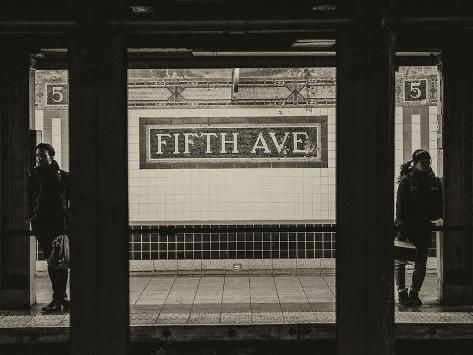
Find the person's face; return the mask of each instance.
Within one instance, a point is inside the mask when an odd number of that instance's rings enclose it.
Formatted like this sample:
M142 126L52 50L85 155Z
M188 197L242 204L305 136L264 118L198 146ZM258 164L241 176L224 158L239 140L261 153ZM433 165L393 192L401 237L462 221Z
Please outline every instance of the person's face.
M35 156L36 154L36 166L43 167L51 164L53 159L49 154L49 153L46 149L42 148L37 148L36 151Z
M431 162L430 163L430 159L423 159L425 160L421 160L415 163L415 165L414 165L417 170L424 172L429 170Z

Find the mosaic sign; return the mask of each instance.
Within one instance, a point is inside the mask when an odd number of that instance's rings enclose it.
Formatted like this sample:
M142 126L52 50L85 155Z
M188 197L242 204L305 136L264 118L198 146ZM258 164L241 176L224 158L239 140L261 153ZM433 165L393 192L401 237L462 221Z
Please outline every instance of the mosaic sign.
M58 105L66 105L69 103L68 100L68 85L66 84L46 84L46 104L51 106Z
M304 156L318 158L318 126L289 126L285 127L229 127L213 128L171 127L165 128L149 127L149 160L164 159L173 159L177 158L186 159L198 158L202 159L227 158L263 158L284 157L288 158Z
M326 161L326 117L304 117L303 119L297 118L291 122L271 122L271 118L263 118L268 123L256 123L244 122L245 118L236 119L234 123L219 124L217 119L213 118L214 124L202 123L184 124L181 119L176 119L177 124L172 124L172 118L167 125L164 119L156 119L164 124L158 124L151 119L140 119L140 159L142 168L151 168L204 167L211 168L234 167L249 167L248 163L271 163L287 163L291 162L308 163L312 166L322 166ZM308 164L298 164L304 167Z
M407 102L427 100L427 79L420 79L418 80L404 80L404 100Z

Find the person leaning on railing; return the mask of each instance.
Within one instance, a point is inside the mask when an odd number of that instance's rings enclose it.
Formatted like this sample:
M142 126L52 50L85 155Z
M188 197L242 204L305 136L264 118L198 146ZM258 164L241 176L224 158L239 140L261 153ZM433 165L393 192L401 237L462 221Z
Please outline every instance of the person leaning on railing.
M405 283L405 264L395 264L395 278L399 299L399 304L403 306L418 306L423 304L418 295L425 278L427 261L432 232L432 221L442 218L443 212L442 188L440 179L436 177L431 168L431 155L425 150L420 149L413 152L412 159L401 166L398 182L399 186L397 192L395 225L399 231L397 239L412 242L416 248L415 264L409 293Z
M35 147L36 165L32 170L28 178L27 188L29 215L27 222L31 222L31 227L47 260L50 256L53 248L52 243L57 236L67 233L68 212L69 204L69 173L60 169L58 163L53 159L55 155L54 149L50 144L40 143ZM48 264L48 274L51 281L53 292L53 300L41 310L45 312L51 312L65 310L69 310L70 302L67 297L66 290L68 275L68 269L58 269Z

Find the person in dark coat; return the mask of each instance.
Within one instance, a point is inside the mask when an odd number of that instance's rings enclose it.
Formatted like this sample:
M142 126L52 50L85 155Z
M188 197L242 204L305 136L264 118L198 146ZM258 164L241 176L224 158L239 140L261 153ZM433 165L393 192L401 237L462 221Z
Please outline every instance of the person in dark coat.
M29 215L28 219L31 224L31 228L34 233L45 256L45 259L49 257L52 251L52 241L59 235L67 233L67 228L69 201L69 173L60 169L58 164L54 159L55 151L51 145L45 143L41 143L36 146L35 152L36 158L36 165L28 177L27 188ZM53 292L53 299L48 305L42 308L43 311L48 312L66 310L70 307L70 302L67 297L66 290L68 275L68 270L58 270L48 265L48 274L51 281Z
M399 231L397 238L404 241L408 240L416 246L416 257L411 286L408 293L405 282L405 264L395 264L395 277L400 305L404 306L408 305L417 306L423 304L418 295L426 275L426 267L428 255L428 249L431 243L432 229L432 221L443 217L443 203L441 182L431 169L431 156L427 151L420 149L414 152L411 160L402 165L399 180L399 186L397 192L395 224Z

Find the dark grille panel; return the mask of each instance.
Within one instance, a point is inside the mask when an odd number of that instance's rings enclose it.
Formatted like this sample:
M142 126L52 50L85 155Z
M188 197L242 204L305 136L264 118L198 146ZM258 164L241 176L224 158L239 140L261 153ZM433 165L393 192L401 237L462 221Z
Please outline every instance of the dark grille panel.
M200 226L167 226L167 227L215 229L215 232L175 233L160 234L149 230L159 226L143 225L133 225L131 229L131 233L129 241L129 260L158 260L181 259L185 260L206 259L275 259L298 258L302 259L321 258L335 258L336 250L335 232L304 232L300 231L294 232L286 232L290 225L265 225L271 232L261 231L262 225L229 226L225 225ZM436 232L432 232L432 246L429 250L429 256L436 257ZM38 260L45 260L39 245L37 254ZM314 226L321 227L335 227L335 224L322 224ZM222 230L229 228L233 231L222 234ZM234 232L235 228L241 228L246 231ZM251 228L257 230L252 233Z

